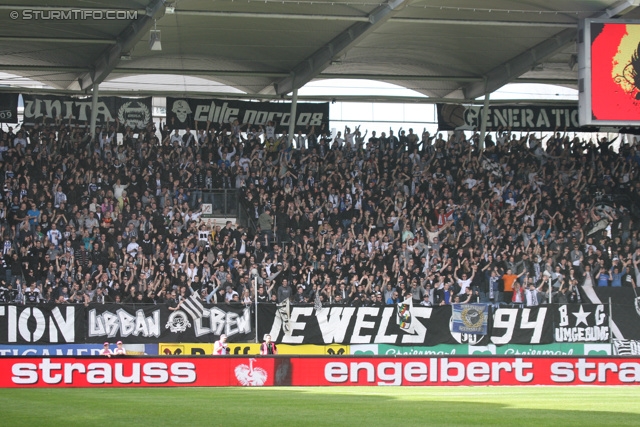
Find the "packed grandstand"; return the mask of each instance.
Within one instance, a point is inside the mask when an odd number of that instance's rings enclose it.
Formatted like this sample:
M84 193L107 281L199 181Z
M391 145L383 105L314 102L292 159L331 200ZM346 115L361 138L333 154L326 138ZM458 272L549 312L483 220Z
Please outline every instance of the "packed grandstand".
M0 266L0 302L77 304L102 303L163 304L174 310L194 293L209 303L243 305L289 301L293 304L369 306L395 305L409 298L424 306L471 302L532 306L548 303L582 302L584 287L635 287L640 277L640 247L636 204L640 197L640 147L634 137L581 139L560 131L550 134L517 133L501 128L489 132L482 145L474 132L433 133L398 130L378 133L354 128L331 134L327 129L311 127L291 138L270 126L248 127L236 122L221 126L201 122L199 129L179 131L162 122L136 134L116 122L97 130L95 137L59 118L56 124L0 128L0 148L3 188L0 205L3 256ZM247 223L201 221L202 205L217 188L237 192Z

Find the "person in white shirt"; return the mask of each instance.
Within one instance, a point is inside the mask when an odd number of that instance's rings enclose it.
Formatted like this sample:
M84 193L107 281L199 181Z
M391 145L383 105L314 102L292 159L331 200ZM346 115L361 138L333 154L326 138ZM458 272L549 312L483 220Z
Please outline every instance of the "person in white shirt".
M127 354L126 350L123 346L122 340L117 342L117 347L113 350L113 354L116 355L125 355Z
M222 334L219 340L214 343L214 346L213 355L224 355L229 354L229 350L227 342L227 336L226 334Z
M127 246L127 253L131 256L135 258L139 249L139 246L137 242L135 237L131 237L131 241Z
M178 145L182 145L182 138L180 134L179 133L179 129L175 129L175 130L174 134L171 135L170 142L173 146L176 142Z
M103 356L106 356L110 358L113 353L112 352L109 347L109 343L107 342L105 342L102 349L99 354Z
M454 275L457 280L459 287L460 285L460 290L458 294L458 295L462 295L466 293L466 290L470 285L472 281L475 274L475 270L471 270L473 271L471 277L468 278L466 273L462 273L462 278L459 277L457 273L458 271L458 266L454 271Z
M57 226L54 222L51 226L52 228L47 233L47 237L52 244L57 248L61 247L60 246L60 240L62 237L62 235L58 229L57 231Z
M528 289L525 290L525 304L527 307L538 306L539 304L538 298L537 296L538 292L533 282L530 282L529 285Z

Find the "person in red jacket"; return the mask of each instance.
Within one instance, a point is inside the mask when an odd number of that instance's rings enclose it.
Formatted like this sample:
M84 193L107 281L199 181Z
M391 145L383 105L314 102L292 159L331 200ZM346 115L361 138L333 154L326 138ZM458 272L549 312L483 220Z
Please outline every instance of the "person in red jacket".
M264 342L261 345L260 350L260 354L263 355L273 355L277 354L277 348L275 343L271 341L271 336L270 334L266 334L264 338Z

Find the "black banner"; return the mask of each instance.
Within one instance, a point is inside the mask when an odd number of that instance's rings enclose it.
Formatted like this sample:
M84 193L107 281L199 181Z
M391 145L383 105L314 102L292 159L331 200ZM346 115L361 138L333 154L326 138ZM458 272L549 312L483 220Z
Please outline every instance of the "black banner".
M0 93L0 123L18 123L18 100L19 94L15 93Z
M450 332L451 306L437 307L413 307L411 311L411 327L407 330L401 329L397 321L397 306L377 307L353 307L337 306L325 307L317 311L311 306L292 306L289 319L290 332L285 334L281 316L277 314L276 305L263 304L258 306L258 337L270 333L274 341L290 344L366 344L373 343L396 344L414 344L433 345L445 343L455 344L457 342Z
M77 343L84 342L84 306L60 305L51 304L36 306L0 305L0 343L34 344L63 343Z
M126 343L189 342L213 342L226 333L230 342L245 342L255 340L255 336L251 309L243 306L217 305L201 305L202 310L182 310L170 311L165 305L118 305L114 304L104 305L94 304L87 307L86 342L98 342L120 340Z
M359 308L338 306L326 307L317 312L313 307L291 307L289 332L285 333L282 317L277 314L276 305L259 305L258 319L259 326L258 335L271 334L273 339L283 343L296 344L394 344L398 345L415 344L428 345L465 343L480 346L492 343L497 345L508 344L545 344L554 342L552 307L514 308L501 308L490 318L490 335L462 334L452 332L452 306L432 307L415 307L411 308L412 328L408 330L401 329L397 321L397 307L363 307Z
M610 342L611 335L609 324L608 307L603 304L573 304L565 305L553 306L555 310L554 329L554 336L555 342Z
M611 333L614 339L625 340L640 340L640 300L632 287L584 287L580 289L584 300L596 304L611 302ZM605 307L610 306L605 303Z
M210 121L215 124L227 124L238 120L239 124L245 124L250 127L254 126L265 125L270 121L275 122L276 132L280 133L289 128L291 107L291 103L256 102L233 100L182 98L174 98L166 97L167 124L173 129L183 129L187 127L194 128L194 121L199 122L199 128L206 126L206 122ZM329 129L329 103L297 103L295 127L295 131L305 131L308 126L314 126L318 128L323 124Z
M68 123L69 117L73 116L71 124L88 125L91 119L92 105L91 97L79 98L48 95L25 95L23 96L24 104L24 123L29 126L43 122L47 124L54 123L56 118L61 117L64 122ZM99 97L97 105L97 116L96 125L103 126L109 122L113 125L117 117L121 125L130 127L134 130L140 130L152 121L152 98L126 98L111 96L107 97Z
M487 129L494 130L501 126L505 128L510 127L514 131L553 131L557 128L563 131L566 126L568 132L585 131L580 129L577 103L562 104L549 106L529 105L503 105L489 106L487 118ZM458 129L465 130L480 129L483 105L437 104L438 126L440 130L453 130Z
M377 344L410 345L466 344L481 346L489 345L524 344L528 345L570 342L608 342L612 339L640 340L640 309L632 303L624 305L612 305L613 319L609 320L609 304L579 304L549 305L527 308L502 308L489 312L488 335L452 333L453 319L451 306L425 307L419 306L413 307L399 319L397 306L371 307L330 306L317 310L312 306L291 306L289 316L282 316L275 304L259 304L258 309L258 338L270 333L275 341L287 344ZM97 343L120 340L126 343L146 343L213 342L225 333L231 343L253 342L256 337L253 308L240 305L207 305L191 298L184 302L181 310L171 311L164 305L96 304L84 305L40 305L36 306L0 305L0 344Z
M618 339L635 340L640 340L640 307L636 304L627 304L625 305L612 305L612 329L613 337Z
M553 342L553 319L552 306L539 306L528 308L498 308L494 314L492 320L491 341L495 345L512 344L547 344Z

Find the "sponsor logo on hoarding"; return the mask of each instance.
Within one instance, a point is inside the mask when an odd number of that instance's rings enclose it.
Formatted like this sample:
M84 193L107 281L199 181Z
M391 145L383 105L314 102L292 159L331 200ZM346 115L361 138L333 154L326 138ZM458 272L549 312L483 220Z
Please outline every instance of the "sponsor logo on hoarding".
M260 367L254 367L254 362L256 362L256 359L252 358L249 361L249 365L243 364L239 365L234 369L234 373L239 383L244 386L263 386L268 378L268 374L266 370Z
M105 384L115 384L119 385L134 384L166 384L170 382L177 384L187 384L195 382L196 378L195 364L188 362L180 362L168 363L151 361L147 362L134 362L130 364L99 362L77 360L72 363L67 363L62 360L43 358L40 363L14 363L11 370L13 384L22 385L29 385L41 383L46 385L65 384L73 385L81 377L82 381L92 385Z
M465 363L458 361L451 361L447 358L433 358L427 362L413 361L404 363L392 361L384 362L367 362L363 361L355 362L331 362L326 364L324 369L325 379L331 383L356 383L382 385L401 385L404 379L407 383L444 382L461 382L465 380L475 383L500 382L502 373L513 373L517 382L527 383L533 380L533 363L524 361L518 358L510 362L500 362L480 361Z

